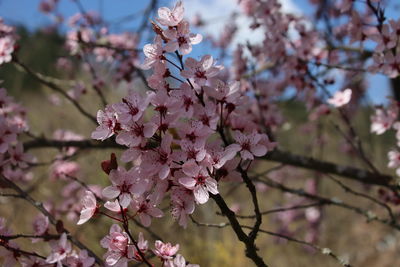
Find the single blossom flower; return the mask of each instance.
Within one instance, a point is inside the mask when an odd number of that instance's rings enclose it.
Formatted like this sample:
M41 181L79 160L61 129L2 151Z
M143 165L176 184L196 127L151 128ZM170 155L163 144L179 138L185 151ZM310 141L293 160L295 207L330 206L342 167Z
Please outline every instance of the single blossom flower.
M198 165L194 160L191 160L182 165L182 169L185 177L179 179L179 183L185 187L193 191L194 196L196 200L199 204L203 204L207 202L209 198L209 192L213 194L218 194L217 184L216 180L210 177L207 171L204 167Z
M223 67L219 65L214 65L214 58L210 55L205 55L198 61L190 57L185 60L185 69L180 72L182 76L189 79L193 78L195 83L200 86L204 86L209 79L217 75Z
M392 126L396 120L398 115L398 108L397 104L393 102L390 106L386 109L379 107L375 109L375 114L371 116L371 132L379 135L382 134L392 127Z
M264 134L258 134L258 133L254 131L253 133L246 135L239 131L235 131L234 134L234 138L238 144L234 144L230 145L231 149L236 149L239 151L241 156L243 160L250 159L248 160L253 160L255 155L255 157L260 157L265 155L268 151L268 147L267 145L263 143L263 138Z
M155 204L151 199L142 197L140 197L133 200L131 206L133 211L139 215L140 222L146 227L148 227L151 225L151 221L152 217L159 218L160 218L164 215L162 211L158 208L157 208Z
M76 254L75 250L74 253L66 258L66 265L70 267L90 267L94 265L95 261L96 260L92 257L89 257L87 250L81 250L79 254Z
M118 120L122 123L135 122L139 120L142 116L144 111L148 106L152 97L154 97L154 92L148 93L144 98L137 92L133 90L130 90L127 96L122 99L122 102L113 105L113 108L118 115Z
M174 246L170 243L163 243L162 241L158 240L156 241L155 242L155 249L153 250L154 254L160 258L163 262L163 266L173 267L174 266L172 262L173 261L173 257L177 252L179 249L179 243Z
M46 262L52 264L57 263L57 266L60 267L63 265L62 262L72 251L71 245L69 241L67 239L67 234L63 233L60 238L59 241L54 241L50 242L50 247L51 245L52 250L51 254L46 258Z
M100 110L98 111L97 116L97 121L99 125L96 129L92 134L91 136L93 139L102 140L102 141L112 136L116 133L118 133L121 129L121 125L119 121L118 122L118 117L116 112L112 106L108 105L106 107L104 111Z
M189 27L189 22L183 21L178 24L176 28L169 28L163 32L164 37L168 39L168 40L164 48L167 52L174 52L178 50L183 55L189 54L192 50L192 45L199 44L202 40L202 35L198 34L191 33Z
M157 21L162 25L171 27L176 26L183 20L184 12L184 7L182 1L178 1L172 10L166 7L162 7L158 9L158 14L159 18L157 18Z
M134 167L127 171L122 167L118 167L118 169L110 171L110 178L112 185L105 188L102 193L104 197L109 199L113 199L118 197L120 205L124 208L128 207L132 200L133 195L139 196L144 193L147 187L146 180L141 178L140 172L138 168Z
M349 103L351 99L352 91L352 90L348 88L343 91L339 91L335 93L333 97L327 100L328 103L336 107L341 107Z
M128 234L122 230L120 226L114 223L110 228L109 234L102 239L100 243L102 247L108 250L104 256L106 264L110 266L115 266L113 265L122 266L127 266L127 263L132 256L133 250L129 244L130 240Z
M144 53L146 57L141 67L146 70L151 68L155 65L160 62L163 62L165 59L163 46L162 48L162 39L158 34L155 38L155 39L153 44L148 44L144 45L143 50Z

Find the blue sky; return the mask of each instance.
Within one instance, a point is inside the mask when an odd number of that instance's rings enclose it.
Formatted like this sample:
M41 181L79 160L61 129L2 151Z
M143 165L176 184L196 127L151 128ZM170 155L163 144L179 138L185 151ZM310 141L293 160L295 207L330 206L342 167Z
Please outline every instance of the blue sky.
M40 0L0 0L0 17L3 17L8 23L25 25L32 30L51 24L52 19L39 12L38 7ZM81 0L86 11L95 10L101 12L107 22L114 22L126 16L145 9L150 0ZM201 12L205 18L215 18L219 16L223 18L233 10L232 0L184 0L188 16L193 16L196 12ZM386 102L386 96L390 94L388 81L383 75L374 75L369 78L370 84L368 92L368 98L377 104ZM307 14L311 11L310 5L307 0L282 0L284 9L291 11ZM78 12L79 10L73 0L60 0L59 11L64 17L68 17ZM127 23L122 24L120 28L114 30L124 30L135 29L141 20L140 13L137 18L129 20ZM386 10L386 15L390 18L399 18L400 10L391 4ZM195 47L194 52L194 56L198 56L206 53L210 53L210 45L200 45ZM215 34L221 30L224 24L222 21L206 29ZM255 36L249 37L249 31L244 31L240 34L245 38L258 38ZM176 1L166 0L159 1L164 5L171 5Z

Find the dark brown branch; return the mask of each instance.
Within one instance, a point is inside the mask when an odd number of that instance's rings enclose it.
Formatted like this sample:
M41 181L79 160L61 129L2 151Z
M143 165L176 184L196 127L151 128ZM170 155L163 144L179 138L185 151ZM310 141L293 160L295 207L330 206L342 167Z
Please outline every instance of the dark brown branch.
M259 229L262 223L262 216L260 212L257 196L256 189L256 187L248 176L247 171L246 171L240 166L239 165L238 170L241 174L243 180L248 188L251 195L254 208L254 210L256 221L253 228L252 229L248 236L249 236L250 240L254 241L256 238Z
M74 147L83 149L88 148L104 149L115 148L123 148L125 147L110 141L106 141L102 142L94 140L73 140L69 141L49 139L43 138L38 138L31 141L24 142L24 147L26 150L38 148L59 148L59 149L67 147Z
M279 150L275 150L269 153L262 159L278 162L285 164L303 168L323 173L327 173L334 174L350 179L358 181L365 184L376 185L384 186L393 189L398 187L392 184L394 180L392 176L383 174L379 174L354 167L339 165L330 162L322 161L315 159L311 157L296 155L289 152Z
M390 219L390 220L377 217L374 213L346 203L338 199L333 198L333 199L328 198L313 194L308 193L302 189L296 189L290 188L280 183L276 182L271 179L264 177L264 179L255 178L253 179L257 181L265 184L271 187L276 188L284 192L286 192L300 196L323 203L325 205L330 205L339 207L347 209L356 213L362 215L369 221L376 221L381 223L392 227L397 230L400 230L400 225Z
M340 165L325 161L321 161L310 157L293 154L292 153L276 149L276 150L270 152L265 156L260 159L278 162L284 164L320 172L334 174L366 184L384 186L393 189L398 189L394 184L394 179L392 176L384 174L379 174L365 170L353 167ZM104 141L103 142L92 140L68 141L45 139L47 138L39 138L34 140L25 142L24 147L26 150L30 149L50 147L59 148L67 147L88 148L104 149L111 148L116 148L123 149L124 147L110 140Z
M54 91L59 93L65 98L73 104L79 111L79 112L90 120L95 124L97 125L97 121L96 118L87 111L74 99L70 96L62 89L52 82L45 79L38 74L33 71L28 67L24 64L19 61L15 56L12 61L18 66L22 68L25 72L29 74L38 81L42 84L46 86Z
M236 235L241 242L245 244L246 248L245 252L247 257L251 259L257 266L268 266L263 260L257 253L257 248L254 243L254 240L250 239L243 230L238 221L233 211L229 209L227 205L221 195L217 194L218 195L210 195L219 207L222 213L226 216L229 221L232 228L236 234Z
M310 207L321 206L325 204L322 202L316 202L314 203L306 204L302 205L298 205L284 208L278 208L269 210L262 212L261 211L261 215L266 215L280 212L291 211L289 210L305 209ZM254 219L255 217L255 215L236 215L237 218L246 219Z
M266 234L284 239L288 241L305 245L315 249L319 251L323 254L328 255L335 259L336 260L341 264L346 267L351 267L351 265L350 264L346 262L335 254L328 248L322 248L318 246L308 242L301 240L296 239L292 237L277 233L261 229L259 231ZM251 229L251 226L242 225L240 226L246 229Z
M328 177L336 183L346 191L356 196L358 196L369 200L381 206L386 209L392 221L394 222L397 220L396 219L391 208L386 204L366 194L359 192L356 191L352 189L334 177L330 175L325 175Z

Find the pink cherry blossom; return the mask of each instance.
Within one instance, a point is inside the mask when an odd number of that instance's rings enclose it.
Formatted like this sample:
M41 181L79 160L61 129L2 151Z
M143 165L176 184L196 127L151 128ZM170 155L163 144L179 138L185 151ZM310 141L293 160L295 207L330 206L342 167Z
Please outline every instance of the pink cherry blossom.
M67 234L63 233L60 238L59 241L54 241L50 242L50 247L51 245L52 250L51 254L46 258L46 262L49 263L57 263L57 266L62 266L62 262L72 251L71 245L67 239Z
M196 104L194 107L194 114L197 119L205 126L211 128L209 129L215 130L217 129L217 125L219 121L219 116L216 104L210 101L207 101L204 106L200 104Z
M148 241L144 239L143 233L141 232L139 232L138 236L137 245L140 251L144 256L147 251L148 249ZM142 257L138 251L136 247L133 247L134 250L133 257L136 261L143 261Z
M157 125L151 122L145 123L141 122L143 121L141 120L135 122L131 121L131 122L122 126L123 130L119 132L117 136L116 141L118 144L125 145L129 147L133 147L137 146L142 143L145 138L149 138L153 136L157 129Z
M222 147L221 141L215 141L217 142L210 143L207 147L207 160L214 168L219 169L223 166L224 166L226 162L234 158L236 154L240 149L237 147L239 146L231 145L225 148Z
M155 203L151 200L147 198L141 197L134 199L131 205L132 209L135 213L139 215L140 222L146 227L148 227L151 225L151 221L152 217L159 218L163 216L164 214L160 209L156 207Z
M232 149L238 149L240 152L241 158L244 160L248 159L253 161L254 157L254 156L259 157L263 156L268 152L268 148L266 145L262 144L262 140L263 134L258 134L258 133L254 131L253 133L247 135L242 133L239 131L235 131L234 133L234 137L236 141L238 144L234 144L232 145Z
M12 164L21 168L27 168L30 163L34 163L35 160L34 159L32 155L25 153L24 154L23 145L20 143L19 143L14 147L10 147L8 151L10 156L10 161Z
M124 208L128 207L132 200L133 195L139 196L146 190L147 186L146 181L140 177L140 173L138 168L134 167L127 171L122 167L118 167L118 169L110 171L110 178L112 185L105 188L102 193L104 197L111 199L118 197L120 205Z
M10 36L6 36L1 38L0 39L0 65L4 64L2 63L7 63L11 61L12 57L13 56L11 56L14 50L14 39Z
M191 264L189 263L187 264L185 259L184 258L181 254L177 254L174 259L173 262L173 266L176 267L200 267L199 265L195 264Z
M147 107L151 99L154 95L154 93L149 93L144 97L140 96L138 92L130 90L127 96L123 98L121 103L113 104L113 108L118 115L118 120L122 123L135 122L139 120L143 114L144 111Z
M116 133L117 133L121 130L121 126L120 123L117 118L117 114L113 107L109 105L105 108L105 110L104 111L100 110L98 111L97 116L97 122L100 124L92 134L91 137L94 139L100 140L104 140L112 136Z
M129 255L130 246L129 244L130 240L128 235L125 231L124 233L118 224L113 224L110 228L109 234L102 239L100 243L102 247L108 250L104 256L106 265L113 266L115 265L120 266L127 266L128 259Z
M343 91L339 91L335 93L333 97L327 100L328 103L336 107L341 107L349 103L351 98L352 92L352 90L350 89L346 89Z
M65 179L67 175L68 176L76 177L80 170L80 166L76 162L64 161L56 161L52 166L50 175L51 179L55 180L60 178Z
M203 204L207 202L209 198L209 192L213 194L218 194L217 181L210 177L207 171L204 167L197 165L194 160L191 160L182 165L182 170L186 176L179 179L179 183L185 187L189 189L193 190L194 197L199 204Z
M48 217L42 214L39 214L35 219L32 224L33 228L34 234L38 236L42 235L46 233L49 227L49 221Z
M146 70L151 68L155 65L159 63L160 61L164 60L164 50L162 46L162 39L158 34L155 38L155 39L153 44L148 44L144 45L143 50L144 53L146 57L144 62L141 66L142 68Z
M396 168L396 173L399 177L400 175L400 154L397 150L393 150L388 152L389 161L388 166L390 168Z
M7 123L2 116L1 118L0 116L0 153L5 153L9 148L12 143L15 142L17 137L15 132L14 131L10 131L10 128Z
M92 257L89 257L88 254L89 253L85 250L81 250L79 254L74 253L71 255L67 257L66 262L67 266L74 267L90 267L94 265L95 261L96 260Z
M160 258L163 262L163 266L173 267L173 262L172 264L173 257L177 252L179 249L179 244L178 244L174 246L170 243L163 243L162 241L158 240L156 241L155 242L155 249L153 250L154 254Z
M398 114L398 108L396 103L392 103L387 109L385 109L381 107L377 107L375 110L375 114L371 116L371 132L379 135L382 134L392 127L393 124L397 118Z
M204 89L206 93L210 96L214 98L218 101L223 103L228 102L228 103L235 102L235 100L239 97L239 93L240 83L236 81L229 84L224 83L224 82L218 79L212 79L210 83L210 86L205 86Z
M168 40L164 48L168 52L174 52L178 50L183 55L189 54L192 50L192 45L199 44L202 40L202 35L198 34L190 33L189 26L189 22L185 21L181 21L175 28L170 28L164 31L163 34Z
M201 121L195 120L190 120L189 122L185 122L180 124L179 130L178 133L181 138L190 142L199 144L204 145L206 141L206 139L210 136L213 131L208 127L204 125Z
M166 179L170 173L170 166L172 159L170 156L172 152L171 147L172 141L173 139L171 135L167 133L163 138L161 142L160 147L151 151L146 152L143 157L143 161L141 167L142 167L142 171L148 175L152 175L157 174L161 180Z
M171 197L171 202L172 208L171 212L173 217L177 220L179 225L185 228L186 228L187 225L188 215L193 213L195 209L195 203L192 191L183 187L174 187Z
M162 7L158 9L158 14L159 18L157 18L157 21L162 25L171 27L176 26L182 21L184 14L184 7L182 1L178 1L172 10L166 7Z
M210 55L205 55L198 61L190 57L185 60L186 69L181 71L181 75L186 78L191 79L189 78L194 78L194 81L197 85L202 86L206 84L207 80L217 75L223 67L219 65L214 65L214 58Z

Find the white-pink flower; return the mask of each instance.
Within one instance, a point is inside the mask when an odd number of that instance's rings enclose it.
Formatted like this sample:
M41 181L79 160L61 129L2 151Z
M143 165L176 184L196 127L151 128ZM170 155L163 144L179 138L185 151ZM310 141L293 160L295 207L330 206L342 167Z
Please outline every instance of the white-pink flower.
M212 79L210 85L211 86L205 86L204 89L207 94L212 97L216 99L217 101L225 103L226 102L230 103L235 101L240 95L239 94L240 83L236 81L229 84L227 84L224 82L218 79Z
M255 157L260 157L265 155L268 151L268 147L263 141L264 137L263 139L264 134L258 134L255 130L253 133L246 135L239 131L235 131L234 134L234 138L238 144L232 144L231 147L233 149L238 149L243 160L250 159L248 160L253 160L255 155Z
M177 244L174 246L170 243L163 243L162 241L158 240L156 241L155 242L155 248L153 251L156 256L160 257L164 264L163 266L174 266L168 262L173 260L173 256L176 254L179 249L179 244Z
M102 140L102 141L110 137L121 130L121 126L120 123L117 118L117 114L113 107L109 105L107 105L104 111L100 110L97 113L97 122L100 124L92 134L91 136L93 139Z
M171 207L172 205L171 213L173 217L173 218L177 220L179 225L185 228L186 228L187 224L188 215L193 213L195 209L195 203L192 191L184 187L174 187L171 194Z
M176 26L183 20L184 12L184 7L182 2L178 1L172 10L166 7L162 7L158 9L158 14L159 18L157 18L157 21L162 25L171 27Z
M375 114L371 116L371 132L379 135L382 134L392 127L393 124L397 118L398 114L398 108L397 104L393 102L386 110L384 108L380 107L376 108L375 110Z
M133 194L140 196L147 188L147 184L145 180L141 178L138 168L134 167L127 171L122 167L118 167L118 169L110 171L110 178L112 185L105 188L102 192L103 196L110 199L119 198L119 202L122 207L125 208L131 203Z
M186 78L194 78L194 81L197 85L202 86L206 84L207 80L217 75L219 71L223 69L223 67L219 65L214 65L214 58L210 55L205 55L198 61L190 57L185 60L185 65L186 69L181 71L181 75Z
M132 121L125 125L123 125L123 130L119 132L117 136L116 141L118 144L125 145L129 147L133 147L137 146L142 143L145 139L145 138L149 138L153 136L157 129L157 125L156 124L151 122L145 123L142 122L142 118L138 121L134 122Z
M147 44L143 47L143 51L146 57L143 64L142 63L141 67L146 70L149 69L158 63L164 60L165 59L164 54L164 50L162 46L162 39L158 34L155 38L155 39L153 44Z
M183 21L177 25L176 29L172 28L168 29L163 32L164 37L168 39L168 40L164 48L167 52L174 52L178 49L182 55L188 55L192 50L192 45L199 44L202 40L202 35L198 34L190 33L189 22Z
M60 238L59 241L54 241L50 242L50 247L51 245L52 250L51 254L46 258L46 262L49 263L57 263L57 266L62 266L62 262L71 252L72 251L71 244L68 242L66 233L63 233Z
M159 218L160 218L164 215L162 211L158 208L157 208L155 204L151 199L142 197L138 197L140 198L135 198L132 202L131 206L133 211L137 213L139 216L140 221L145 227L149 227L151 225L151 221L152 217Z
M210 177L207 171L204 167L198 165L194 160L191 160L182 165L182 170L185 175L185 177L179 179L179 183L185 187L193 191L194 196L196 200L199 204L203 204L207 202L209 198L209 192L213 194L218 194L217 184L216 180Z
M75 252L70 256L67 257L66 261L66 265L69 267L90 267L94 265L95 261L96 260L92 257L89 257L87 250L81 250L79 254L76 254Z
M393 151L389 151L388 154L389 161L388 166L390 168L396 168L396 173L399 177L400 175L400 152L396 150L391 150Z
M14 39L10 36L6 36L2 38L0 38L0 65L4 63L10 62L12 58L12 54L14 50Z
M335 93L333 97L327 100L328 103L336 107L341 107L349 103L351 99L352 91L352 90L348 88L343 91L339 91Z
M148 106L152 97L154 96L154 93L150 92L144 98L137 92L133 90L130 90L127 96L122 99L122 102L113 105L113 108L118 115L118 120L122 123L135 122L139 120L142 116L144 111Z
M128 259L129 255L129 243L130 239L127 233L122 231L121 227L117 224L113 224L110 228L109 234L102 239L100 243L102 247L108 249L104 256L107 265L112 266L118 264L117 266L127 266Z

